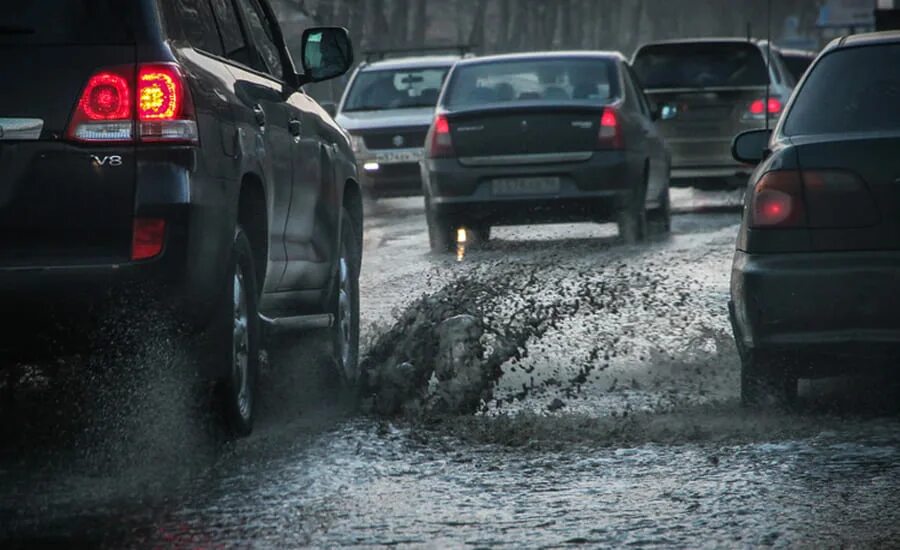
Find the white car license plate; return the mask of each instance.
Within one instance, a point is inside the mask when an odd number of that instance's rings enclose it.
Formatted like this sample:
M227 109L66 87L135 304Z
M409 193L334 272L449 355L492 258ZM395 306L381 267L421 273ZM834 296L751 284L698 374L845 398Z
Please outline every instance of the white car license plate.
M377 153L376 156L376 161L381 164L391 164L404 163L419 162L423 157L422 151L418 150L407 150L403 151L392 151Z
M496 179L492 180L492 191L494 195L504 196L521 195L545 195L559 193L561 185L560 177L524 177L522 178L510 178Z

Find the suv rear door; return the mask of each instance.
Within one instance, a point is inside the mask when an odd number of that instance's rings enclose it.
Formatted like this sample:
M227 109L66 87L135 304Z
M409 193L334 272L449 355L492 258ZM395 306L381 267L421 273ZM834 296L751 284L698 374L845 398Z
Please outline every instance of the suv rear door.
M129 258L133 216L136 166L133 140L113 145L75 143L66 138L67 125L89 79L100 69L135 64L136 40L142 21L137 2L114 0L30 0L26 2L6 2L0 12L0 180L0 266L68 264L123 261Z
M290 132L291 109L284 103L282 76L279 57L263 49L264 45L254 38L254 28L247 18L258 8L246 0L211 0L223 39L226 56L233 62L227 65L233 77L237 103L233 106L243 155L252 160L251 167L260 171L269 195L267 199L271 205L269 227L270 234L269 257L277 272L266 278L264 291L269 292L277 290L287 262L285 232L291 199L293 171L292 165L293 137Z

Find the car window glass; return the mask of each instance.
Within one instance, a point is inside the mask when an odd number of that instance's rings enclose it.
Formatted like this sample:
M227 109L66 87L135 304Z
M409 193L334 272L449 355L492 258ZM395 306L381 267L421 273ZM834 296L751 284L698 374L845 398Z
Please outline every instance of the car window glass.
M785 122L784 133L789 136L800 135L879 131L897 131L900 126L900 45L882 45L876 46L850 48L833 52L822 58L811 71L797 96Z
M652 45L643 48L637 53L633 65L636 74L647 89L713 87L766 86L769 82L763 52L756 45L745 43L714 43L684 43Z
M284 73L279 50L275 43L271 31L268 27L267 22L259 5L253 0L238 0L246 23L248 32L264 62L268 73L279 79L283 79Z
M18 31L0 33L0 44L70 45L75 44L120 44L133 42L136 12L133 2L117 0L20 0L4 2L0 14L0 27Z
M457 66L452 82L448 84L446 103L448 107L529 101L608 103L620 94L615 64L611 60L603 59L539 58L509 61L497 61Z
M624 74L624 79L626 80L630 95L631 93L635 99L638 108L645 116L649 116L649 108L640 86L637 80L630 69L627 69Z
M181 27L183 38L194 48L218 55L222 55L224 53L220 37L213 16L211 7L208 0L174 0L175 12L171 15L178 20L170 22Z
M449 68L445 67L433 67L431 68L363 71L358 74L353 83L344 108L345 111L380 110L393 109L435 107L441 88Z
M215 17L222 39L225 57L252 67L253 57L249 49L238 19L232 0L211 0Z

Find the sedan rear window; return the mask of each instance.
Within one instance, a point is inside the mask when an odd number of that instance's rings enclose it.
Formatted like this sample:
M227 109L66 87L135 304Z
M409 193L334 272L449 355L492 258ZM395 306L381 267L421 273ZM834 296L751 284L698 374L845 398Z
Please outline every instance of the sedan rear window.
M6 2L0 12L0 44L70 45L75 44L124 44L134 42L134 30L135 2L119 0L28 0L24 1Z
M749 43L701 43L660 44L647 46L639 50L632 65L646 89L766 86L769 82L764 55L758 47Z
M812 69L787 116L784 127L785 136L800 135L884 131L897 131L900 127L900 44L850 48L836 51L823 57Z
M500 103L507 104L521 102L551 102L594 103L605 104L620 96L618 73L614 61L607 59L538 58L470 64L458 66L450 83L444 103L447 108L456 108Z

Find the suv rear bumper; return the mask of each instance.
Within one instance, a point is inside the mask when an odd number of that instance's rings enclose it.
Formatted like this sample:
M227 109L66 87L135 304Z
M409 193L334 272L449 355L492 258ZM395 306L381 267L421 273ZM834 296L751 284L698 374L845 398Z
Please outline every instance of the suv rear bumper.
M456 159L428 159L423 164L423 177L430 207L439 213L453 216L463 221L505 224L575 221L608 221L625 205L642 174L629 161L625 151L595 152L588 161L544 164L488 166L465 166ZM560 191L551 195L497 196L492 192L492 180L500 178L548 177L560 178Z
M900 292L900 251L752 255L739 251L735 255L732 273L730 311L736 339L743 348L783 353L800 358L798 365L809 375L822 375L874 366L900 352Z

